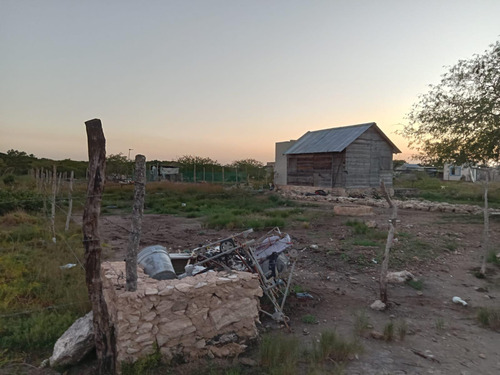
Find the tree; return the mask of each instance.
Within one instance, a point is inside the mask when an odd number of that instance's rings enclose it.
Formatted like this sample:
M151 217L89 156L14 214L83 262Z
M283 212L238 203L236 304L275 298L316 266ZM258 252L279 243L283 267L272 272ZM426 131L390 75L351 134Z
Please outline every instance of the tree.
M127 175L129 172L129 168L132 164L127 158L126 156L121 153L117 154L111 154L108 156L106 158L107 171L108 175Z
M458 164L485 164L500 160L500 40L482 55L476 55L468 60L461 60L446 73L442 77L441 83L435 85L431 85L428 93L420 97L419 102L414 105L409 115L409 124L403 130L402 134L411 140L409 145L417 149L430 159L437 163L450 162Z
M489 236L488 231L488 190L489 172L487 167L498 163L500 159L500 41L498 41L481 55L475 55L467 60L461 60L444 74L439 84L431 85L428 93L420 97L419 102L414 105L408 117L410 122L401 133L411 140L409 145L419 150L427 160L440 164L447 162L460 165L465 164L470 166L475 165L483 166L487 170L484 186L484 227L482 243L484 254L480 273L484 276L486 268L485 262L488 251Z

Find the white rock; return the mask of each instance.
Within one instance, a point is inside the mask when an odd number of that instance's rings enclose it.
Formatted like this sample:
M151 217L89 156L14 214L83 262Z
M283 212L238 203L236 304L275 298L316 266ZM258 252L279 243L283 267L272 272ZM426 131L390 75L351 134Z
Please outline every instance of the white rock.
M381 311L385 310L386 306L381 300L376 300L375 303L374 301L370 307L370 308L374 310Z
M51 367L58 368L73 365L78 363L95 347L93 328L93 313L89 311L84 317L77 319L57 341L54 346L53 353L49 360Z

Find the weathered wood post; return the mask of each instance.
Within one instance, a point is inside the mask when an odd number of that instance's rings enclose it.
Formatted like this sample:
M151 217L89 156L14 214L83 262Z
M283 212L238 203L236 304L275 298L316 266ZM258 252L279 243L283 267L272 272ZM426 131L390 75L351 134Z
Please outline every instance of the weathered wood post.
M72 213L73 200L72 199L73 183L74 175L74 171L71 171L69 184L68 193L68 210L65 227L65 231L69 231L69 226Z
M391 199L383 181L381 181L381 189L383 194L389 205L392 210L391 216L389 220L389 230L387 238L386 243L381 269L380 277L379 281L380 289L380 300L386 305L388 300L387 291L387 274L390 255L390 252L394 238L395 229L397 221L397 207Z
M483 257L481 266L480 273L484 278L486 274L486 268L487 258L489 254L489 218L488 199L489 177L490 169L486 167L485 174L485 182L483 183L484 195L483 194L484 200L483 217L484 221L482 239L481 244L483 252Z
M101 274L101 250L98 228L98 224L105 179L105 163L106 159L105 142L101 121L96 119L85 122L87 134L89 159L87 196L83 216L83 242L85 250L85 260L86 282L90 299L92 304L94 333L98 363L98 374L115 374L115 362L116 354L114 330L110 323L108 310L103 296Z
M142 155L136 155L135 159L134 204L133 202L132 223L131 230L126 259L126 291L136 291L137 287L137 254L141 235L142 221L144 206L145 191L146 177L145 173L146 165L146 158Z
M51 205L51 210L50 225L52 236L52 240L55 244L56 240L55 227L55 206L57 190L57 168L55 164L53 165L52 178L52 184Z

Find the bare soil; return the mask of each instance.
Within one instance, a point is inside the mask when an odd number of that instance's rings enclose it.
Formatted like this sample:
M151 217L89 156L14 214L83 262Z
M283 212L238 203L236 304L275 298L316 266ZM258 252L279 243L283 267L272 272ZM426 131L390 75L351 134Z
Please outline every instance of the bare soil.
M365 351L352 360L344 371L348 374L500 374L500 334L479 325L476 319L478 307L500 307L500 269L492 264L488 266L487 279L477 279L474 274L480 264L482 250L480 245L483 226L479 217L408 210L400 210L397 232L433 245L436 250L434 259L421 259L417 249L405 268L423 281L423 288L420 292L406 284L390 285L388 291L390 303L388 309L382 312L371 310L369 306L378 298L378 279L381 265L374 263L376 252L372 246L353 246L346 250L346 242L352 235L352 229L344 224L349 217L332 215L333 204L325 203L313 209L318 212L308 225L297 223L286 229L294 241L294 247L302 253L294 275L294 284L311 294L315 298L305 303L292 296L286 304L292 333L306 342L317 340L322 331L335 330L347 338L352 338L354 334L355 314L364 311L369 320L371 330L383 332L385 325L392 321L397 325L404 320L407 326L407 335L402 339L396 338L391 342L372 338L369 331L360 338ZM172 252L193 248L201 244L224 238L236 232L204 229L198 220L164 215L145 215L140 247L158 244L165 246ZM127 246L130 216L104 216L101 221L101 234L107 260L124 260ZM387 229L388 209L374 208L374 216L355 218L366 221L383 231ZM491 247L500 252L500 220L492 219L491 224ZM348 261L341 254L347 251L356 252L372 263ZM263 331L287 330L263 318ZM306 314L317 318L318 324L308 324L301 321ZM458 296L469 303L466 307L452 303L453 296Z
M371 328L360 337L364 350L347 364L344 374L500 374L500 333L481 327L476 318L478 307L500 308L500 267L488 264L487 278L479 279L474 276L480 265L482 251L480 244L483 227L481 217L426 211L400 210L396 239L400 241L411 238L409 247L404 248L395 243L392 258L405 258L401 252L406 250L407 265L391 266L389 271L408 270L424 283L420 292L406 284L388 285L389 307L384 311L371 311L370 306L379 296L378 280L381 262L375 263L378 249L368 246L352 246L353 228L345 225L349 217L333 215L333 203L324 202L311 209L316 211L309 223L295 222L286 229L301 255L296 267L293 284L310 293L314 300L301 301L293 295L288 299L286 312L290 318L291 334L296 335L306 345L318 340L322 331L335 330L349 340L355 337L356 313L365 312ZM199 220L166 215L145 215L140 247L161 244L171 252L193 249L201 244L226 238L236 232L226 230L220 231L204 228ZM101 216L100 229L105 261L125 260L131 217L124 215ZM396 331L394 341L373 338L369 331L383 332L385 326L392 321L396 326L403 321L407 324L406 336L400 340ZM379 231L386 231L389 209L374 208L374 216L353 218L375 225ZM500 252L500 217L491 217L490 247ZM273 333L288 332L283 325L278 325L262 316L262 331ZM69 374L92 374L95 370L95 359L72 369ZM188 364L178 368L174 373L198 373L197 368L207 368L207 362L199 364ZM38 370L17 368L16 373L53 373L50 369ZM433 245L434 254L425 256L420 246L422 242ZM468 303L466 307L452 303L453 296L459 296ZM304 323L303 318L306 314L317 318L317 324ZM241 356L251 358L257 354L254 350Z

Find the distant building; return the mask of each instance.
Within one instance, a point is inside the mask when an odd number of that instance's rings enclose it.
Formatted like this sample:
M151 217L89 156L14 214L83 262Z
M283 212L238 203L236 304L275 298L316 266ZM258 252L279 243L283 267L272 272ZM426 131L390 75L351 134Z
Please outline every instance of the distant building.
M458 166L453 164L446 163L443 168L443 180L448 181L459 181L461 180L466 181L470 181L474 182L477 181L477 168L469 166L463 165Z
M382 179L387 187L392 187L392 179L393 175L392 164L393 153L401 152L379 128L375 122L347 126L308 132L296 141L280 142L276 143L275 185L289 185L340 188L364 188L379 187Z
M405 163L400 166L395 168L395 172L397 172L397 174L406 174L418 172L424 172L428 174L430 176L434 177L438 175L438 170L436 167L430 166L422 166L419 164Z

